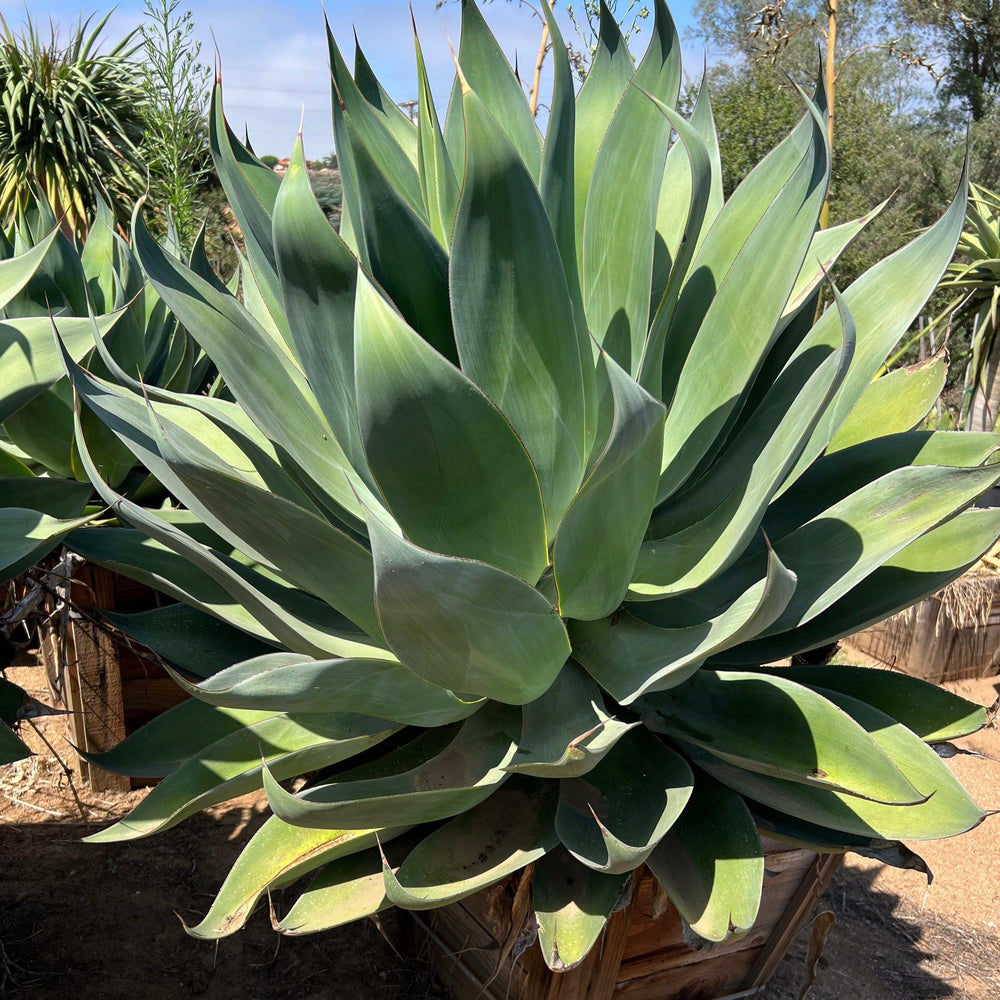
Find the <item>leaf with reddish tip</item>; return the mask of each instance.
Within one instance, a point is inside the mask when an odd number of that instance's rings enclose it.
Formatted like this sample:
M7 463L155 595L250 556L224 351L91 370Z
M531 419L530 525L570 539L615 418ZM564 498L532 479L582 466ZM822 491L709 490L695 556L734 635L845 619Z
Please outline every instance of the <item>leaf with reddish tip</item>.
M227 936L241 929L264 892L279 888L328 863L374 847L378 839L386 840L405 831L397 829L377 829L361 831L315 830L290 826L276 817L270 817L250 840L231 869L209 911L201 922L192 927L185 925L186 932L195 938L216 939Z
M517 751L505 770L541 778L564 778L580 776L593 769L625 733L641 724L637 722L625 723L609 715L601 709L602 698L600 689L572 659L565 665L552 685L541 697L523 706L521 731Z

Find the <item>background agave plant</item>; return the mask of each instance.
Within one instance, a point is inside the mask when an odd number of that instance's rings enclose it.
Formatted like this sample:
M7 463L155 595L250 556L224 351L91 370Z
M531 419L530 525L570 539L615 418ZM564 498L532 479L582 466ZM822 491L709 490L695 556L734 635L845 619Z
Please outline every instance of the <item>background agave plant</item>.
M41 194L26 204L8 234L0 233L0 524L4 525L0 551L0 579L7 581L38 561L80 518L94 493L75 448L72 393L52 331L57 330L66 351L93 371L107 374L109 365L129 370L150 384L197 392L207 387L216 376L210 361L182 329L153 288L149 286L128 243L117 233L112 209L102 200L82 245L60 232L53 209ZM89 414L82 419L91 455L104 477L130 496L155 497L163 492L112 432ZM200 241L192 259L193 266L207 267Z
M803 100L803 120L725 202L707 90L687 121L674 110L681 77L677 36L661 1L647 53L636 68L606 7L592 69L577 96L554 19L555 84L544 141L512 72L474 3L465 1L458 76L442 127L417 47L421 118L413 126L382 89L359 52L353 79L330 34L336 140L344 187L342 234L331 229L309 190L301 144L282 182L234 139L215 95L211 136L216 165L246 238L248 261L242 302L205 269L184 267L134 222L137 255L157 291L218 367L232 398L206 398L141 384L121 369L104 378L63 357L85 412L99 416L181 505L146 510L105 483L81 433L79 456L126 527L88 527L67 537L76 552L158 586L180 603L115 621L162 654L194 697L93 761L109 769L164 778L126 820L90 838L101 843L156 834L206 806L263 786L274 814L249 842L194 936L213 939L240 928L264 892L318 873L275 924L288 934L322 930L396 905L421 910L460 898L534 863L533 896L545 958L557 970L583 959L638 865L647 864L696 933L714 941L747 931L756 915L763 873L759 829L828 850L854 846L903 856L897 841L951 836L975 826L983 816L929 745L976 730L985 711L901 674L845 667L766 668L760 665L834 639L899 609L961 574L1000 534L1000 512L968 508L998 477L995 435L916 432L928 402L885 399L869 383L944 271L963 226L965 187L935 228L871 269L816 317L823 277L866 220L817 232L830 167L821 94Z

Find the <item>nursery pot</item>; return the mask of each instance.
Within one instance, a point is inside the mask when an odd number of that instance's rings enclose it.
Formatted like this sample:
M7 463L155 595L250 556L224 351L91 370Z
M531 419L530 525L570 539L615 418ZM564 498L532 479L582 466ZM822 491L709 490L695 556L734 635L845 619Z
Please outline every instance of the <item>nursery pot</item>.
M820 854L765 839L765 871L762 902L755 926L744 937L714 946L693 936L647 869L641 867L634 876L629 902L612 915L601 939L582 963L567 972L553 973L547 968L536 942L537 933L531 906L531 868L464 900L436 910L408 914L416 946L427 946L439 977L456 1000L682 1000L734 1000L755 995L763 989L841 862L841 853Z

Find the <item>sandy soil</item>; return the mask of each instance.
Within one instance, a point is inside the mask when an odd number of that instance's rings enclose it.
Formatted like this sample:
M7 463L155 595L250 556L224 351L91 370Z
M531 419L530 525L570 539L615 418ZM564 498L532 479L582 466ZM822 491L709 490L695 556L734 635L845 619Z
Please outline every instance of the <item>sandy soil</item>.
M837 920L830 932L811 1000L933 1000L948 997L958 1000L997 1000L1000 996L1000 816L992 816L970 833L949 840L910 845L925 859L934 875L931 886L920 872L894 868L851 854L818 908L832 910ZM957 744L984 756L956 756L948 762L974 799L985 810L1000 810L1000 729L995 717L989 727ZM797 996L809 931L805 930L764 996L764 1000L794 1000ZM992 704L1000 693L1000 677L944 684L949 690L979 704Z
M76 803L65 774L49 754L41 754L0 773L0 995L45 1000L177 1000L197 996L218 1000L322 1000L333 997L396 1000L442 1000L447 996L426 963L402 960L392 945L397 926L391 913L379 927L371 921L304 939L280 938L271 931L266 905L259 907L244 932L213 945L186 937L177 916L191 921L202 914L246 838L264 817L259 796L194 817L165 835L129 844L98 846L81 844L80 836L127 811L144 793L94 793L82 788ZM835 914L811 1000L998 1000L1000 991L1000 817L963 837L937 844L915 845L936 874L932 887L916 872L901 872L864 859L850 858L819 906ZM949 761L978 802L987 809L1000 809L1000 730L994 725L962 743L990 757L960 756ZM809 931L805 929L763 996L764 1000L798 1000ZM995 699L996 680L952 685L957 692L986 705ZM43 698L41 671L21 669L8 676ZM61 719L48 719L41 725L68 762L73 758L61 735Z

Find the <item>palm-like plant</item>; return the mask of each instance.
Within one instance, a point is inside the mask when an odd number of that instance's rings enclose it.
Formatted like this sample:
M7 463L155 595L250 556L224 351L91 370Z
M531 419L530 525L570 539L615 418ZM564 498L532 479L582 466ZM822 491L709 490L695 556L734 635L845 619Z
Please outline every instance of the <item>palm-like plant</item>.
M950 323L968 323L970 327L970 352L966 370L965 389L958 425L974 431L994 430L1000 405L1000 339L996 336L1000 321L1000 194L972 184L967 212L967 223L957 246L958 259L950 265L939 287L945 292L958 293L939 318Z
M76 393L183 505L147 511L105 484L81 437L80 457L126 527L82 528L67 539L79 553L147 581L182 602L116 622L165 656L194 696L94 762L126 773L166 776L130 816L91 840L123 840L163 831L203 807L263 786L275 814L250 841L195 935L216 938L239 929L264 892L319 871L277 927L296 934L331 927L395 904L421 910L461 898L534 862L534 905L547 962L557 970L578 963L594 943L633 870L646 862L696 933L718 941L753 925L764 871L758 829L827 849L957 835L984 817L929 746L982 726L985 711L904 675L845 667L773 669L761 665L845 635L906 605L962 573L1000 534L1000 512L967 509L998 477L995 435L881 431L890 408L868 384L942 275L963 226L964 188L935 228L871 269L814 319L824 277L865 221L817 232L830 169L821 91L797 127L725 202L707 90L687 121L674 110L681 78L678 36L661 1L647 54L636 68L606 7L595 61L577 97L554 18L555 87L544 141L510 68L472 0L465 0L458 79L441 127L418 49L420 119L414 127L385 94L359 52L353 79L330 34L335 134L345 193L340 236L329 226L309 189L301 143L283 182L234 139L215 94L211 135L216 165L247 241L244 299L165 253L135 219L136 252L160 295L219 367L232 398L211 400L143 386L120 371L102 379L64 356ZM929 403L908 402L915 427Z
M28 15L20 32L14 31L0 15L0 93L3 99L0 115L0 217L6 225L31 195L33 182L39 185L69 232L82 232L96 207L95 191L103 185L114 197L131 201L146 182L136 152L142 133L143 91L129 60L136 47L133 32L105 52L100 52L101 36L110 12L91 29L91 18L79 20L65 46L52 25L47 39Z

